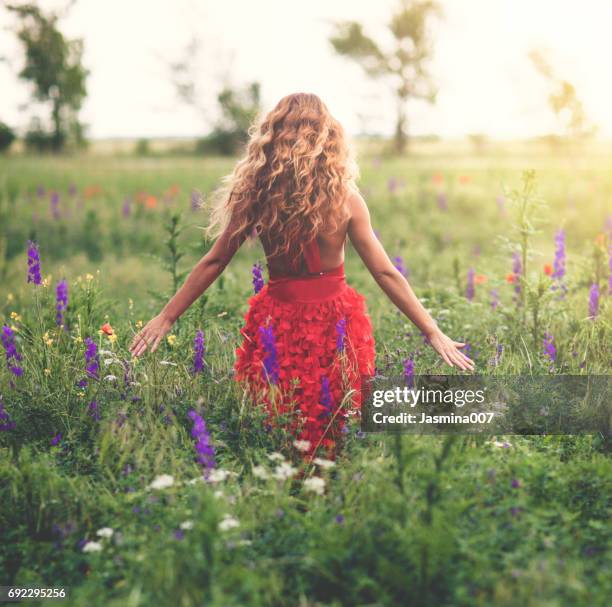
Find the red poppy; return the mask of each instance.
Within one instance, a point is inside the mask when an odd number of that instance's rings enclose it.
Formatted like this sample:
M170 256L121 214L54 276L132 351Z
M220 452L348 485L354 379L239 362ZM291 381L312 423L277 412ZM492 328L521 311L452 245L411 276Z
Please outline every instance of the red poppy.
M550 263L546 263L543 267L543 270L546 275L551 276L553 272L553 267Z
M108 322L103 324L99 329L107 335L111 335L115 332L114 331L111 325Z

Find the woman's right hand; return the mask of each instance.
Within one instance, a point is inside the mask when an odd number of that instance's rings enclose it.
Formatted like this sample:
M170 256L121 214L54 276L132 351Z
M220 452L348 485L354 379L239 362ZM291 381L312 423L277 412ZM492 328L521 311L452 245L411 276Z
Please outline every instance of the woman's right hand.
M431 334L427 336L430 344L443 360L452 367L456 366L462 370L473 371L475 366L473 361L459 349L465 347L465 343L454 341L438 329Z
M130 353L134 356L139 357L150 345L150 352L155 352L159 344L163 338L170 330L173 324L166 316L159 314L150 320L134 337L129 349Z

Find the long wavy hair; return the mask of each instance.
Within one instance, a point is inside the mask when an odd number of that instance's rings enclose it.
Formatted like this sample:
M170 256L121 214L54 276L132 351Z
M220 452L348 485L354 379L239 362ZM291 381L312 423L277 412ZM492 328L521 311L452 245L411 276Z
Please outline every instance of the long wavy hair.
M238 161L232 173L222 179L222 186L215 191L211 220L207 230L208 235L217 236L231 224L230 238L240 238L257 234L270 244L269 259L286 254L294 263L308 241L320 232L333 232L348 215L346 196L350 187L355 187L358 169L346 140L343 128L316 94L297 93L286 96L264 117L251 125L245 157Z

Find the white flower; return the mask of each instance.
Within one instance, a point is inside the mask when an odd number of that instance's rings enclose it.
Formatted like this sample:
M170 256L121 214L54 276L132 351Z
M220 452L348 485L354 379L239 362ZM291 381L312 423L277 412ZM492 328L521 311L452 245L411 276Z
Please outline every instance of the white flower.
M218 526L221 531L226 531L239 526L240 525L239 521L235 518L229 515L225 515L223 519L220 522Z
M272 452L274 453L268 454L268 458L273 461L284 461L285 459L284 455L278 452Z
M230 476L235 473L222 469L215 469L211 470L207 479L210 483L222 482L226 480Z
M113 358L114 360L114 353L110 350L104 349L100 349L99 352L102 355L109 356Z
M191 485L192 485L199 482L204 482L204 478L202 476L191 479L185 483Z
M508 448L512 446L511 443L510 443L506 441L502 442L495 440L491 442L492 445L498 448Z
M169 361L161 360L160 363L162 365L168 365L177 366L177 363L176 363Z
M194 524L192 520L186 520L180 524L180 529L184 530L188 530L192 529Z
M296 440L292 443L298 451L304 452L308 451L311 445L310 441L306 440Z
M220 490L216 490L213 494L215 498L216 498L220 499L224 497L224 493Z
M158 476L150 483L149 488L154 489L164 489L170 487L174 484L174 479L171 475L163 474Z
M312 477L304 480L304 486L307 491L311 491L319 495L323 494L325 487L325 480L320 477Z
M297 471L297 469L286 462L283 462L277 466L274 471L273 476L277 479L281 480L285 480L292 477Z
M102 528L97 531L97 535L100 537L108 538L112 537L113 533L114 533L113 529L108 527L103 527L105 528Z
M252 471L254 476L261 479L266 479L270 476L268 471L264 466L258 465L259 466L254 466Z
M82 551L85 552L98 552L102 550L102 545L98 542L93 541L89 541L83 546Z
M104 379L108 381L116 381L117 379L118 378L114 375L110 374L104 377Z
M103 360L105 366L108 366L114 362L114 359L110 358Z
M335 466L335 462L334 461L321 458L315 458L313 461L314 463L322 468L326 469L331 468Z

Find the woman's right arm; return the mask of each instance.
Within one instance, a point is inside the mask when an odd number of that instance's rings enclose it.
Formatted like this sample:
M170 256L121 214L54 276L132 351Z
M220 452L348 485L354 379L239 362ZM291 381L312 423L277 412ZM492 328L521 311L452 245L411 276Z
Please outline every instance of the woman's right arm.
M432 346L447 364L466 370L474 370L474 362L458 349L466 344L453 341L440 330L434 320L418 299L407 280L392 263L382 245L374 233L371 223L369 211L365 202L360 194L354 190L349 197L348 201L351 217L349 221L348 232L350 240L373 277L384 292L400 311L406 315L421 331L428 339Z

